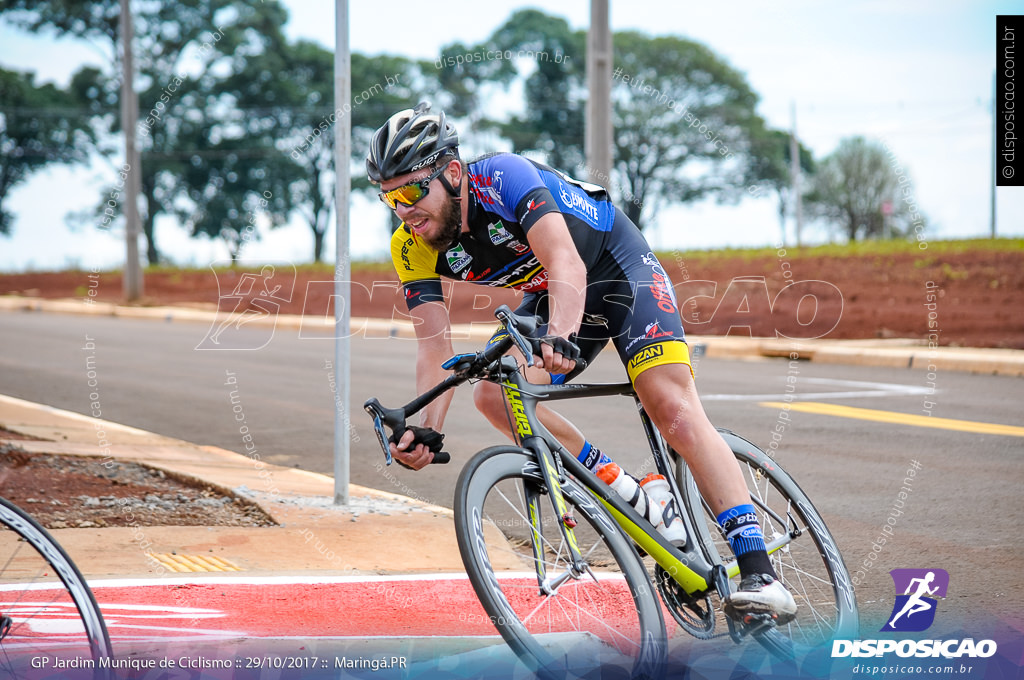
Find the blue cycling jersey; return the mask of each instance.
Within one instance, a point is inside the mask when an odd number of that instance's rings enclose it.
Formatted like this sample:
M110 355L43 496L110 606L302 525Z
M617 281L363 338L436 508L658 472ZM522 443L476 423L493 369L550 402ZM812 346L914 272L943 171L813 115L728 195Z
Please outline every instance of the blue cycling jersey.
M547 289L547 274L529 245L526 233L546 213L561 212L582 259L590 271L597 271L615 220L615 209L602 187L577 181L545 165L514 154L501 153L484 157L467 165L469 189L468 231L461 234L459 240L443 253L437 252L403 225L394 233L391 246L393 262L403 285L410 308L427 301L440 299L440 277L451 278L485 285L514 288L527 292Z

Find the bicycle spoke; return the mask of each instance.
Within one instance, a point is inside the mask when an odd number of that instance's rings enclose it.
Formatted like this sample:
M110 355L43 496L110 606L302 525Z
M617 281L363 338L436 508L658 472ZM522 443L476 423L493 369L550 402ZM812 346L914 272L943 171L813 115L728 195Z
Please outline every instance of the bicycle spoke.
M526 478L523 468L528 456L515 450L494 457L493 478L475 486L476 476L467 484L462 478L456 498L457 515L467 502L507 535L502 540L491 532L460 538L460 544L474 587L499 631L521 656L573 664L615 663L636 666L664 657L664 627L655 595L641 563L637 561L626 536L617 532L597 504L579 505L576 500L582 493L571 479L563 487L567 509L578 521L572 532L588 571L574 577L572 551L560 518L549 513L535 530L529 520L528 491L521 490ZM499 564L508 569L513 564L543 564L547 578L542 585L551 591L542 591L537 582L512 574L502 578ZM577 638L564 633L575 633L596 641L613 656L579 645ZM475 564L495 565L482 573L471 568ZM534 556L534 543L542 547L541 555ZM545 640L542 636L556 633L561 636ZM473 460L466 467L472 472Z
M836 579L836 570L845 574L845 567L818 547L824 525L820 518L810 521L804 510L814 511L809 501L776 465L766 470L759 463L763 458L745 452L749 447L733 446L768 545L784 538L783 543L770 553L769 557L778 577L793 595L798 607L797 618L777 630L785 635L778 637L758 638L774 653L784 656L787 637L798 646L817 645L841 632L845 635L856 629L857 621L856 609L842 602ZM722 537L713 512L702 499L714 542L728 568L735 563L727 543Z

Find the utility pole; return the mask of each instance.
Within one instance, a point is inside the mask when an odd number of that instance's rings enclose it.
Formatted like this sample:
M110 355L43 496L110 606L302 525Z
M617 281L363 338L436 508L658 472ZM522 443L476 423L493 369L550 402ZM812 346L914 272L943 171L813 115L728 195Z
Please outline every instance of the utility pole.
M122 49L121 115L125 140L127 175L125 182L124 212L126 220L126 257L123 280L123 292L127 301L136 301L141 298L143 291L143 276L139 260L138 237L141 230L138 206L138 199L141 192L141 171L137 141L138 102L134 87L133 40L133 29L130 0L120 0L120 26Z
M335 122L335 155L336 257L334 299L335 325L335 369L337 376L337 399L335 403L334 442L334 503L348 506L349 500L351 410L350 405L350 350L351 280L349 221L351 121L350 105L351 91L349 22L348 0L335 0L336 16L336 38L334 64L335 107L341 114Z
M590 26L588 32L586 73L589 99L587 103L585 125L585 152L590 181L609 189L611 184L612 152L613 144L611 114L612 110L611 97L612 75L612 38L609 20L609 0L591 0Z
M795 220L795 234L797 247L802 247L802 211L801 178L799 151L799 143L797 137L797 128L795 100L791 103L792 121L792 132L790 142L791 168L791 191L793 195Z

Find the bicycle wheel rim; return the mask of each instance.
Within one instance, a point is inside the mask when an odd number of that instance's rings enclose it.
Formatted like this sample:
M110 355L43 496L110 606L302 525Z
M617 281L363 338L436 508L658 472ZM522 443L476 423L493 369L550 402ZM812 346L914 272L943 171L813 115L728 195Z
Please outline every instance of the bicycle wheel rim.
M58 663L65 663L71 677L106 677L107 673L100 660L112 657L109 637L99 608L83 577L66 553L47 531L26 513L4 499L0 499L0 613L11 618L11 627L0 641L0 670L14 678L27 677L33 660L46 659L51 668Z
M468 574L487 615L514 652L534 671L565 677L618 666L632 677L657 677L663 672L666 648L664 622L656 596L636 553L605 512L588 494L571 481L563 485L563 493L577 524L575 530L580 551L594 571L597 581L587 576L566 582L552 595L541 595L535 567L531 526L526 489L537 486L537 477L522 470L534 466L533 456L518 449L501 447L479 453L464 469L458 485L455 508L459 543ZM542 538L538 537L548 578L565 572L567 549L555 522L548 495L539 495Z
M801 533L785 546L771 553L769 557L778 577L793 595L798 607L796 619L773 630L770 634L758 636L758 640L776 656L787 657L806 654L837 638L856 638L859 622L853 588L846 568L835 541L817 510L799 486L767 455L740 438L731 435L726 437L739 464L768 545L795 527ZM730 562L734 557L718 526L712 511L705 503L702 510L716 547L724 562Z

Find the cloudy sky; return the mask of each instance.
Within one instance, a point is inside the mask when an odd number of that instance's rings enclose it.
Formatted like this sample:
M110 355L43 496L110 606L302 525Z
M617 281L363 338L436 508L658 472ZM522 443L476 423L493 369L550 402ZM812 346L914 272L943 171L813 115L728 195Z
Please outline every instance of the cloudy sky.
M1020 2L953 0L945 2L868 0L824 3L816 0L781 0L770 5L746 0L731 3L727 11L714 4L611 0L612 30L635 29L654 35L677 35L705 43L743 73L761 98L759 111L772 126L789 129L794 104L800 137L819 159L834 150L841 138L859 134L885 142L902 162L913 182L915 197L930 220L928 239L985 236L989 234L992 138L991 104L995 58L995 15L1021 13ZM123 235L99 233L90 224L68 229L66 215L92 206L99 186L117 170L102 160L89 169L50 169L14 191L7 206L17 214L12 237L0 237L0 270L53 269L69 265L111 267L123 261ZM419 2L392 0L381 13L381 3L352 2L351 49L368 54L391 53L436 60L442 45L457 40L469 44L485 39L516 9L532 6L565 17L574 28L585 28L589 21L589 3L583 0L544 4L505 0L485 12L481 3L440 13ZM657 228L649 236L655 246L666 249L772 245L781 239L773 199L749 200L732 207L709 202L660 212ZM35 71L39 80L63 84L84 62L102 65L107 57L100 46L21 34L0 25L0 66ZM358 257L381 256L387 246L386 215L380 205L356 196L352 207L353 254ZM329 0L284 0L291 12L288 34L334 46L334 4ZM308 262L313 248L308 227L297 223L273 232L248 250L246 259ZM158 244L176 262L202 266L228 256L220 242L189 239L169 218L158 224ZM1024 188L1006 186L997 192L998 234L1024 236ZM824 239L823 231L811 231L810 238ZM328 239L327 252L334 253L333 237Z

